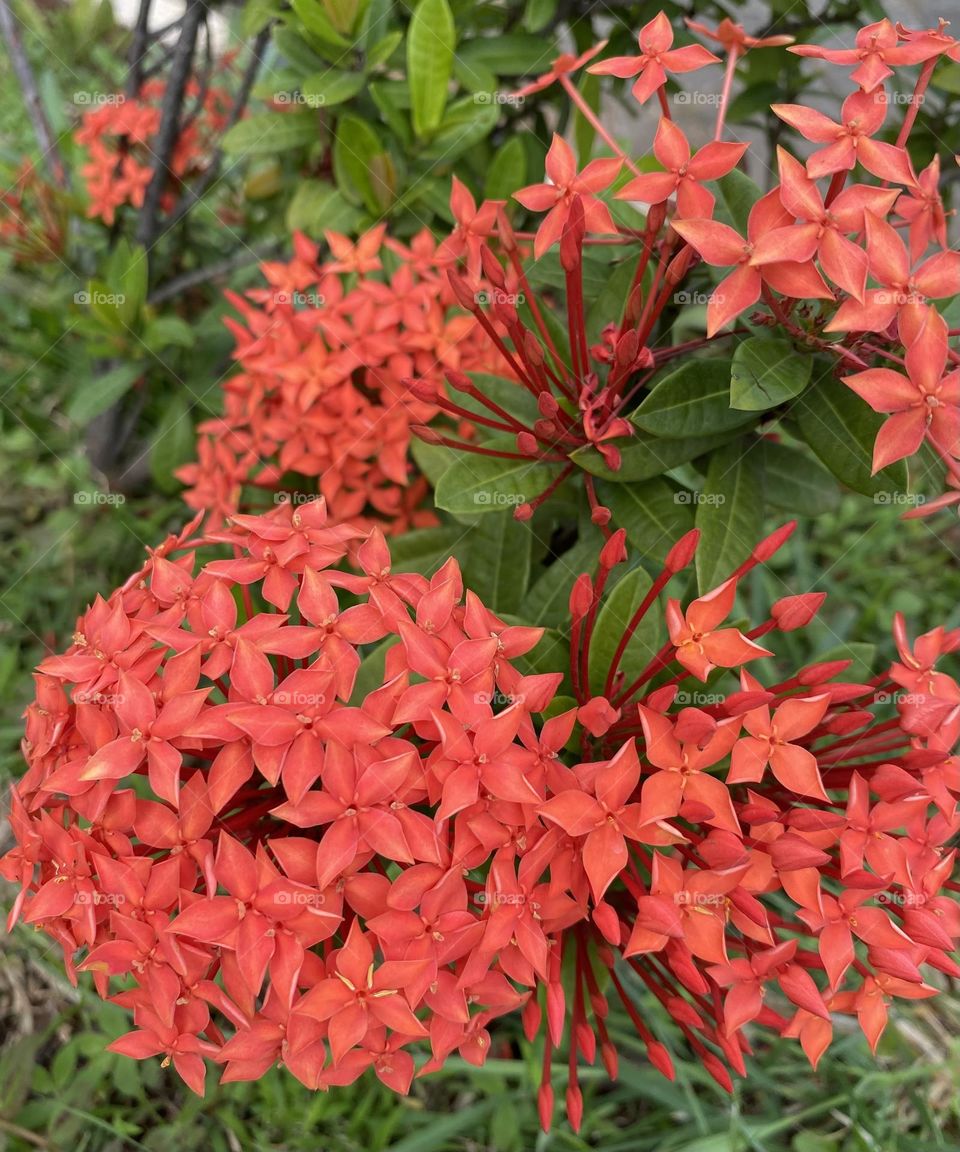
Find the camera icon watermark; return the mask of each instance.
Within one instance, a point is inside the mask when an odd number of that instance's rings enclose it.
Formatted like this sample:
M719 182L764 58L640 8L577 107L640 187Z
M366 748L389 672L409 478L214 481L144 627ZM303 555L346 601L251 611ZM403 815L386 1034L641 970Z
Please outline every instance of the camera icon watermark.
M526 497L521 494L505 493L492 490L480 490L474 493L473 500L476 505L508 507L517 506L526 503Z
M106 493L95 490L79 490L73 494L73 503L78 506L120 506L126 503L126 496L120 493Z
M495 105L519 107L525 103L525 96L499 91L482 91L474 93L473 98L474 103L480 105Z

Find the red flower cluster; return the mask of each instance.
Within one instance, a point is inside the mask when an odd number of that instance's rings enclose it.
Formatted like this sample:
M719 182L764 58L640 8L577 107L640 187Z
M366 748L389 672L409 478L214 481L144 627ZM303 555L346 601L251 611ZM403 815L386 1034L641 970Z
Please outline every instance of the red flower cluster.
M743 232L715 218L716 196L709 186L734 170L748 146L722 140L736 63L747 51L781 45L790 38L754 39L727 20L715 31L690 23L727 52L727 69L719 101L715 140L694 153L673 117L666 87L669 74L688 73L719 60L702 47L673 47L673 31L662 12L639 35L641 55L592 62L588 72L637 78L632 92L642 103L656 92L663 110L652 148L662 170L642 172L611 136L569 76L596 54L562 58L525 93L558 82L615 156L579 165L568 143L556 136L546 159L546 182L518 190L514 199L533 213L545 213L533 238L536 259L558 242L566 283L568 349L558 346L530 290L515 235L503 212L486 211L482 238L474 228L474 256L452 281L462 305L478 315L483 301L511 343L501 345L503 360L538 401L542 418L530 427L488 403L492 428L514 434L518 456L565 464L557 484L576 467L567 458L574 449L592 444L614 470L620 465L616 440L630 434L626 407L665 361L727 335L723 330L746 312L756 322L779 328L798 344L833 356L846 381L875 411L891 415L877 438L874 471L930 445L943 459L951 489L960 485L960 357L937 305L960 291L960 254L948 246L937 156L917 176L905 147L938 59L960 57L960 43L940 28L912 32L883 20L860 31L854 49L839 51L799 46L789 50L842 65L856 65L851 77L860 87L844 100L838 120L799 105L773 105L773 111L814 146L805 162L779 148L779 184L754 202ZM635 276L600 345L588 346L583 295L583 251L588 244L637 248ZM657 324L700 263L725 270L708 301L706 339L671 347ZM895 144L878 139L897 95L885 86L897 69L920 62L922 67L908 100ZM623 166L633 174L613 195L642 205L647 214L643 229L618 226L601 194L613 188ZM910 514L923 515L960 499L953 492ZM526 325L514 304L517 286L530 307ZM492 447L459 445L467 451L511 455ZM606 516L593 500L595 518Z
M451 311L452 294L441 269L460 253L460 236L451 236L442 252L425 230L405 246L386 236L381 224L353 243L338 233L326 232L330 258L318 263L318 247L298 233L291 262L267 262L261 267L269 287L248 292L246 299L227 293L245 322L227 321L238 342L234 355L244 370L225 382L224 415L201 425L197 461L177 473L188 486L187 504L220 516L257 507L256 490L297 501L324 495L337 522L377 523L392 532L435 522L432 513L420 507L427 490L425 479L412 477L408 453L411 424L431 419L437 408L411 392L411 381L441 381L443 370L482 371L498 361L484 330L468 315Z
M81 168L89 199L87 215L112 226L118 208L124 205L142 207L147 188L153 177L155 158L153 143L160 126L165 83L161 80L151 80L144 84L138 96L132 100L119 94L86 110L74 139L89 152L89 162ZM164 208L172 206L176 193L176 183L204 167L213 143L225 127L231 107L231 96L225 88L214 85L203 86L194 78L188 82L185 91L188 107L187 121L176 142L170 161L171 186L165 194Z
M959 685L936 664L960 646L960 632L934 631L910 646L898 621L899 662L867 685L839 681L845 662L812 665L766 685L742 666L768 660L771 636L809 624L823 597L789 596L746 635L728 622L740 578L775 551L790 529L768 538L724 584L686 607L667 601L668 643L628 684L619 666L634 630L697 549L696 532L678 542L631 620L608 673L606 696L590 699L583 674L603 593L625 556L621 531L603 546L596 578L581 574L571 594L573 708L552 712L563 673L523 675L517 662L536 645L541 630L504 624L465 588L452 558L433 578L392 573L385 539L375 531L357 549L359 573L337 568L357 530L329 524L322 501L234 519L230 528L194 540L195 523L152 553L143 568L80 619L72 647L41 664L23 746L29 767L13 798L16 845L0 869L23 887L12 914L44 929L62 945L69 971L91 971L99 990L132 1010L136 1028L111 1046L138 1059L160 1054L202 1092L206 1057L224 1065L224 1079L253 1079L279 1060L312 1089L348 1083L369 1068L402 1093L416 1073L411 1044L429 1045L428 1073L455 1051L480 1064L490 1050L490 1022L518 1009L529 1037L546 1025L541 1117L549 1123L551 1054L566 1036L571 1065L566 1108L575 1127L583 1110L576 1070L579 1056L617 1071L604 986L622 998L655 1066L671 1076L671 1059L635 995L646 988L720 1083L743 1069L750 1021L799 1037L814 1064L831 1038L831 1013L854 1013L876 1045L892 998L933 996L924 970L960 975L951 955L960 932L950 841L957 831ZM730 693L700 698L699 684L715 669L729 669ZM893 692L897 711L882 719L870 710ZM382 664L360 657L380 643Z
M24 160L6 190L0 193L0 246L10 251L15 262L22 265L51 262L59 259L64 247L66 228L63 198L56 187L46 180L31 161Z

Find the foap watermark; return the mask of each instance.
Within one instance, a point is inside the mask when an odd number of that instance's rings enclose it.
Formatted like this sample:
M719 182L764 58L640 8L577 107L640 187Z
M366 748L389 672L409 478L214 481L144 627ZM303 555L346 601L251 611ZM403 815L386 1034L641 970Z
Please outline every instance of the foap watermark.
M307 293L299 291L288 292L283 290L273 293L273 301L278 304L291 304L296 307L309 307L316 308L323 307L326 303L324 295L317 293Z
M879 904L903 908L916 908L925 906L929 899L926 894L915 892L881 892L876 895L876 899Z
M911 91L890 92L881 88L874 91L873 96L874 102L885 105L904 106L915 106L920 107L925 101L925 94Z
M711 294L701 292L684 290L673 295L673 303L677 305L706 305L711 301Z
M521 107L525 102L525 97L517 94L499 91L481 91L474 93L473 98L474 103L480 105L503 105L515 107Z
M291 891L281 890L274 895L275 904L287 906L320 907L326 903L326 898L323 892L297 891Z
M902 704L908 707L921 705L929 698L923 694L919 693L889 692L882 692L875 695L874 702L881 705L892 703L896 705Z
M522 305L525 301L525 295L521 293L509 293L497 288L478 291L474 296L475 302L480 306L503 305L510 305L515 306Z
M101 106L119 106L126 102L126 96L122 93L114 93L83 91L75 91L72 100L75 105L88 107Z
M674 901L677 905L700 907L721 907L725 905L727 899L723 894L695 892L683 890L674 894Z
M126 903L127 898L123 894L113 893L106 893L97 891L91 892L81 892L76 893L75 903L79 905L86 905L118 907Z
M526 901L526 897L524 893L502 892L496 891L492 893L481 892L475 893L474 900L475 903L483 905L523 905Z
M73 693L72 699L75 704L92 704L105 707L115 707L124 703L126 696L121 693L105 693L94 691L87 691L80 689Z
M79 490L73 494L73 504L80 506L120 506L126 503L126 496L120 493L106 493L95 490Z
M682 705L700 708L719 705L726 700L725 694L715 693L692 692L680 690L675 697L675 703Z
M487 704L493 707L499 707L504 708L516 703L522 704L525 698L524 694L505 694L498 689L491 693L476 693L473 698L475 703L482 704Z
M298 91L282 91L271 94L274 104L290 106L295 105L303 105L314 108L321 107L326 104L326 97L321 94L309 94Z
M882 491L874 494L874 503L878 505L889 505L915 507L925 505L927 498L924 494Z
M715 493L684 490L674 493L674 503L681 505L691 505L720 506L726 503L726 496L722 493Z
M696 91L692 90L687 91L681 90L672 96L673 102L679 105L708 106L719 106L722 98L721 93Z
M127 297L121 293L107 293L99 291L77 291L73 297L74 303L80 305L111 306L115 307L124 306Z
M326 702L326 695L322 693L310 693L295 691L291 692L285 691L276 691L272 698L274 704L301 708L323 706Z
M526 503L526 497L521 494L507 493L490 490L480 490L474 493L473 501L476 505L491 506L518 506Z
M275 505L291 504L296 505L302 505L314 503L322 500L322 495L315 493L309 493L296 491L290 492L275 492L273 499Z

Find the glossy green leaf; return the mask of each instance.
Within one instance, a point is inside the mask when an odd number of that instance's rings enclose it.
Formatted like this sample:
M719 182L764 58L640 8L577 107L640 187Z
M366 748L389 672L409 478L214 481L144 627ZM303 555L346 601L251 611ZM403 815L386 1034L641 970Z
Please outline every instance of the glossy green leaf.
M741 426L755 419L754 415L730 408L730 361L693 359L686 362L658 383L631 416L632 422L647 432L666 438L680 438L710 435Z
M674 439L655 436L638 429L631 438L616 442L621 454L620 468L614 472L607 466L599 452L591 447L579 448L570 455L578 466L596 477L623 482L631 482L648 480L702 455L729 441L737 435L735 430L715 435Z
M902 460L873 476L872 471L873 445L884 418L875 413L851 390L832 374L826 374L816 385L797 400L791 409L804 438L824 465L846 486L864 495L872 496L879 493L905 491L907 487L907 470Z
M840 502L840 490L836 480L808 451L765 440L761 444L763 467L763 491L765 501L770 505L801 516L814 517L836 509Z
M696 566L698 585L701 594L712 589L731 575L734 569L745 560L763 536L762 470L756 442L746 439L736 441L712 453L704 487L697 502L695 522L701 534L696 556Z
M611 528L625 528L631 551L636 550L642 558L661 562L677 539L693 527L693 514L694 500L691 493L676 488L663 479L655 478L644 482L628 483L598 482L597 497L612 513Z
M605 597L597 617L590 644L588 667L589 688L593 694L602 694L609 669L617 648L635 612L651 587L651 578L641 567L635 567L625 574ZM624 670L628 682L637 676L655 655L659 645L659 626L656 605L642 619L628 643L619 667Z
M746 411L765 411L793 398L803 392L810 382L814 359L808 354L797 350L790 340L768 337L749 337L737 346L732 360L730 380L730 403L733 408Z
M435 498L438 507L459 515L494 512L510 515L517 506L531 500L546 489L556 477L561 465L528 460L488 456L463 451L440 479L436 487ZM505 450L512 450L513 441L501 442Z
M225 134L222 144L225 152L233 156L274 154L306 146L320 139L320 130L316 111L309 109L297 110L281 114L270 112L256 114L239 121Z
M303 79L300 92L310 104L325 107L334 106L353 99L365 86L367 78L361 73L330 69Z
M533 536L530 525L516 521L512 515L482 516L476 525L469 530L465 540L464 577L466 585L479 596L484 605L499 614L517 612L527 591L531 575Z
M446 0L419 0L409 27L407 38L407 68L414 130L417 136L428 136L440 126L446 105L456 43L456 33L452 13Z

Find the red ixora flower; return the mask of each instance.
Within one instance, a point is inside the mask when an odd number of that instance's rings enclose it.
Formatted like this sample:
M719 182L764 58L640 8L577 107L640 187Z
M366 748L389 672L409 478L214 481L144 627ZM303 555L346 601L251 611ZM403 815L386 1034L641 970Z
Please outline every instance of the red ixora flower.
M670 639L645 668L620 667L632 633L697 552L696 531L679 540L630 621L606 675L606 696L592 695L585 678L597 614L611 570L628 561L621 529L601 549L596 576L583 572L572 590L570 668L524 675L516 663L537 644L543 630L505 624L468 591L452 558L432 577L394 573L384 536L331 522L322 503L286 504L196 537L197 520L159 546L123 586L81 615L70 649L40 665L22 744L28 768L13 792L10 818L16 841L0 872L21 887L11 915L46 931L62 947L69 976L90 972L100 993L131 1011L134 1028L110 1047L136 1059L163 1058L199 1093L211 1062L227 1080L251 1080L278 1062L311 1089L335 1089L370 1070L398 1093L456 1053L482 1065L499 1016L519 1011L528 1037L545 1030L541 1118L550 1123L552 1055L562 1040L617 1074L604 987L621 999L655 1067L671 1077L671 1060L636 997L653 996L674 1032L723 1086L744 1069L747 1022L799 1037L814 1064L830 1039L832 1015L854 1014L875 1045L892 998L934 995L926 970L960 975L952 956L960 931L953 867L960 777L954 765L960 687L940 664L960 647L960 632L938 629L911 645L902 620L895 626L900 660L868 684L843 682L844 660L784 671L774 667L777 634L808 625L823 596L788 596L748 633L722 626L741 582L789 537L790 525L760 543L731 576L685 609L667 600ZM573 1057L566 1111L576 1127L583 1109ZM386 643L379 673L357 680L361 655ZM694 693L713 664L716 691L693 706ZM544 719L558 695L573 695L574 706ZM412 1054L418 1047L430 1051L418 1074ZM894 715L882 702L901 684Z
M709 64L719 63L718 58L702 46L695 44L673 49L674 31L666 15L662 11L641 29L638 38L641 54L636 57L613 57L591 65L588 71L600 75L611 75L621 78L639 76L632 88L633 95L641 104L665 85L669 73L681 74L697 70Z

